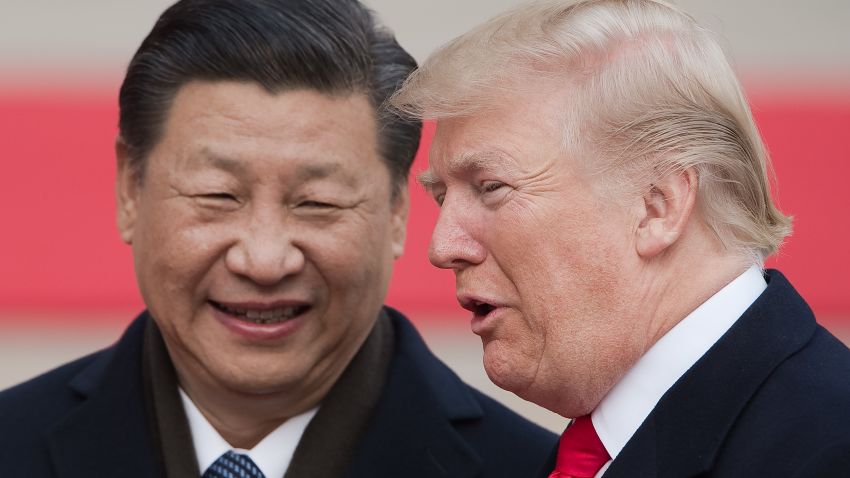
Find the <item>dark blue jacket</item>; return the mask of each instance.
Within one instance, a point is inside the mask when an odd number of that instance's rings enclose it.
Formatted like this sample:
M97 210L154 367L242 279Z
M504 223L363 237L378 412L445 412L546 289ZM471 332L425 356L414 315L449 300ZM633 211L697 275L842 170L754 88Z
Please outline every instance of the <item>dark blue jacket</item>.
M345 477L350 478L404 477L409 478L451 477L513 478L533 475L545 460L556 439L554 435L526 421L464 383L429 351L411 324L398 312L388 309L395 332L395 349L385 387ZM142 376L142 347L144 326L149 317L143 313L130 327L115 346L73 362L32 380L0 393L0 475L4 478L151 478L161 476L145 406Z
M733 326L662 398L606 472L603 478L682 478L691 477L742 478L850 478L850 350L815 322L812 311L783 275L777 271L768 271L768 287Z

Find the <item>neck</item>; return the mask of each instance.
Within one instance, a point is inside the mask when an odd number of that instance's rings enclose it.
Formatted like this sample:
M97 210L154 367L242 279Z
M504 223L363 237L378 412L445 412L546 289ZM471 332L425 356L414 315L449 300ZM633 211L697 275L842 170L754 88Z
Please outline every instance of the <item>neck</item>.
M233 448L251 449L270 433L290 418L305 412L317 406L330 390L339 374L321 382L321 386L307 392L302 389L297 391L288 389L269 392L252 392L240 391L219 382L208 374L194 370L187 372L181 361L173 360L179 384L211 425Z
M316 406L328 390L324 390L294 402L284 393L252 394L235 391L220 387L211 387L197 380L191 379L189 374L182 374L178 369L178 379L183 389L207 420L228 443L235 448L252 449L264 438L287 420Z
M611 322L602 325L585 338L607 353L587 354L578 361L583 364L580 369L570 370L571 374L580 374L582 370L594 370L593 374L583 383L566 390L558 381L548 380L524 397L565 417L575 417L591 413L605 396L653 345L699 306L745 271L752 264L751 260L740 255L730 254L706 235L684 235L673 248L649 259L641 258L639 263L625 264L618 283L619 295L610 312ZM566 347L562 347L566 355L570 350Z
M645 341L642 347L644 353L662 337L694 310L745 271L752 263L748 258L726 252L712 242L704 241L688 241L665 257L660 257L644 270L644 304L650 305L645 310L645 315L638 320L643 326Z
M275 429L291 418L317 407L334 386L364 342L369 330L363 337L356 339L356 346L345 355L341 355L331 362L313 363L308 377L290 377L284 381L275 376L271 380L246 377L239 373L219 376L213 374L196 356L182 352L181 347L171 347L164 333L163 338L181 387L209 423L232 447L250 450Z

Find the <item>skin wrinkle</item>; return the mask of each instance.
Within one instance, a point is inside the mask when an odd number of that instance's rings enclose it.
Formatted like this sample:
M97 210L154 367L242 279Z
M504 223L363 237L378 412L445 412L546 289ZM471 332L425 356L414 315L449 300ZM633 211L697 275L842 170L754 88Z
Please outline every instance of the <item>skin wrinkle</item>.
M505 175L510 175L510 169L506 166L511 160L499 151L488 151L467 152L450 160L446 168L449 174L456 171L463 171L471 175L477 174L490 175L497 171ZM429 168L417 176L417 181L428 190L444 185L437 174ZM503 169L497 167L502 165Z
M307 190L305 197L317 196L311 192L311 185L318 180L331 178L337 185L333 191L337 197L325 199L334 203L339 209L353 209L363 204L365 192L363 186L357 193L358 197L353 199L346 197L339 196L339 186L343 185L354 187L358 184L357 179L349 176L340 170L339 165L329 164L309 164L297 168L294 174L294 179L286 182L299 183L305 183L300 187ZM203 185L186 186L199 192L191 193L184 191L178 187L174 187L180 195L192 198L205 192L212 192L219 191L223 192L232 191L237 200L243 206L251 204L250 198L242 198L238 187L239 181L233 181L228 177L213 179L205 186L203 180L197 181ZM245 182L270 182L269 178L260 178L251 176L238 161L216 155L208 156L202 153L198 162L204 164L208 163L213 169L220 169L240 177ZM180 181L185 181L183 174L176 174L175 178ZM203 149L209 154L209 147ZM222 186L216 185L217 180ZM235 182L235 186L229 185ZM299 203L296 199L293 203Z

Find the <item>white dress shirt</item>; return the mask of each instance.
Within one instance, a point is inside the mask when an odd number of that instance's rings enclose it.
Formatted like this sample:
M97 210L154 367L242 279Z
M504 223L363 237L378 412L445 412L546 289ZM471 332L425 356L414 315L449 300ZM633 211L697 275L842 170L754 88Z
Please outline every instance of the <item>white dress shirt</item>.
M694 310L653 345L606 395L591 415L593 425L612 460L619 454L662 397L732 326L765 289L767 285L758 267L752 266ZM610 460L595 476L601 477L610 464Z
M179 391L188 420L199 467L202 474L223 454L230 450L250 457L267 478L282 478L289 466L294 452L307 426L317 412L318 407L312 409L291 418L286 421L264 438L254 447L250 450L234 448L224 439L207 420L181 387Z

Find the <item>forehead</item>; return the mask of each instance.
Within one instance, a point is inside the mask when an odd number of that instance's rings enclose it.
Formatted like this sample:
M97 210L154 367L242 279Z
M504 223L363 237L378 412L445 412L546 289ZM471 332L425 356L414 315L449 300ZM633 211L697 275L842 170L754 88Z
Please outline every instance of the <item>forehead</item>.
M174 99L164 126L162 139L155 149L178 150L189 154L202 152L206 155L231 159L251 157L254 152L259 156L293 155L299 157L343 156L347 158L370 157L376 153L377 131L374 111L367 97L359 93L344 95L330 95L308 89L301 89L270 93L257 84L249 82L196 82L187 83L180 89Z
M533 168L535 163L546 162L563 154L564 117L562 104L550 95L534 94L530 93L525 95L513 95L497 106L473 115L441 119L437 121L437 126L430 153L430 170L423 175L424 180L430 175L439 176L458 174L465 171L496 170L506 171Z

